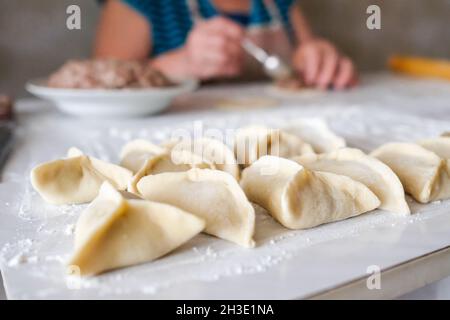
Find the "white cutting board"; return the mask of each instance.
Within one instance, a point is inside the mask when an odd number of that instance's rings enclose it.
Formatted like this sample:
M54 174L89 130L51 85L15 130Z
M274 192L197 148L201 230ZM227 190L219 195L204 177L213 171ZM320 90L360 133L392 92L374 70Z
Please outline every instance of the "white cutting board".
M38 163L61 157L70 146L77 146L88 154L107 160L116 162L121 145L133 138L145 138L158 142L164 140L174 128L194 129L194 121L202 119L204 128L235 128L246 124L257 123L277 127L295 117L320 116L328 120L334 130L345 137L350 145L368 150L390 140L408 141L437 135L450 128L450 122L426 119L390 112L377 112L376 108L332 105L325 106L305 105L300 108L293 105L257 112L212 112L184 115L167 115L149 119L118 121L81 120L68 118L51 112L40 112L22 117L19 143L5 174L5 182L0 187L0 264L8 297L13 299L40 298L84 298L137 299L180 298L184 299L219 298L289 299L307 297L367 275L367 268L373 264L385 269L450 245L450 201L445 201L422 206L410 200L413 216L403 217L378 210L358 217L308 230L292 231L282 228L259 208L257 218L256 249L244 249L230 243L204 235L200 235L171 254L154 262L123 269L80 281L66 276L63 262L72 251L73 226L83 206L67 206L57 207L45 204L31 188L28 177L30 169Z

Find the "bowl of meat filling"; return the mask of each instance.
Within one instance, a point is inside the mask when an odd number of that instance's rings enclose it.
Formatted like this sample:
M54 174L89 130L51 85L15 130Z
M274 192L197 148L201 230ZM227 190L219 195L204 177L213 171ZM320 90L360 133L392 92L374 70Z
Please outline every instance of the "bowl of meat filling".
M157 113L167 108L175 97L195 90L198 83L194 80L178 80L170 79L144 62L106 59L95 59L91 60L71 60L67 62L47 78L33 80L28 82L26 87L29 92L41 98L51 101L63 112L74 115L83 116L135 117Z

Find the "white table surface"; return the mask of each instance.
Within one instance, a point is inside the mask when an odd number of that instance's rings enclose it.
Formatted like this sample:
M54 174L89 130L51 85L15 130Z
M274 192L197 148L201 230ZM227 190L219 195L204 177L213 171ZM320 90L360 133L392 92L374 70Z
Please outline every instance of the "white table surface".
M140 120L74 119L58 113L46 103L32 99L19 102L18 142L4 173L4 180L0 187L0 264L8 298L16 299L37 298L135 298L139 299L178 298L194 299L217 298L291 299L308 297L365 277L368 265L376 265L385 270L450 246L450 200L423 206L410 201L414 214L408 217L377 211L351 219L305 231L287 231L259 211L256 236L257 248L249 251L217 239L201 235L166 257L154 262L120 270L82 281L77 289L69 288L70 280L65 277L62 261L71 251L73 233L68 232L82 208L71 206L56 209L43 203L30 189L28 177L32 165L62 156L68 147L76 145L90 154L117 162L117 153L123 143L131 138L142 137L161 142L173 128L191 128L195 120L202 120L205 127L231 128L257 122L277 126L294 117L317 116L325 118L336 131L347 139L350 145L368 150L393 139L407 141L433 136L450 129L450 82L408 79L381 74L364 78L360 88L349 92L307 93L287 96L276 94L266 85L224 85L206 88L178 100L169 113ZM262 109L239 110L228 107L224 110L224 98L238 105L266 104L272 106ZM436 276L444 277L441 270L418 276L423 284L436 280ZM214 105L222 105L222 110L212 109Z

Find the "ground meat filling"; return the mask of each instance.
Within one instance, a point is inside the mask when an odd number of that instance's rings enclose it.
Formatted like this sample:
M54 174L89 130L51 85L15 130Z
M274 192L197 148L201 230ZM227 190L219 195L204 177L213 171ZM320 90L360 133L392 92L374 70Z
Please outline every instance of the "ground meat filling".
M90 89L99 88L110 89L133 88L166 87L175 85L170 80L161 73L153 68L147 63L136 61L124 61L108 59L96 59L94 60L70 60L49 77L48 86L58 88L71 88Z

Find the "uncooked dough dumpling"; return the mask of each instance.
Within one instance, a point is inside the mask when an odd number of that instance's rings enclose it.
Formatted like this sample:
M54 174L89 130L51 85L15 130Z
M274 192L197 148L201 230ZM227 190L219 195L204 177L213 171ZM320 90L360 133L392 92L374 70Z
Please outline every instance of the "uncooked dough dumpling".
M449 160L450 158L450 137L443 136L441 137L440 137L429 139L419 141L418 144L420 145L426 149L433 152L441 158L445 160Z
M31 172L31 182L34 188L42 197L46 201L53 204L73 204L86 203L92 201L97 195L101 185L104 181L108 181L118 190L125 190L132 177L132 172L122 167L91 157L85 155L76 148L71 148L68 153L68 158L48 162L37 166Z
M165 143L162 145L172 151L181 152L185 152L187 151L197 155L208 162L214 164L215 168L222 171L227 172L233 176L237 180L239 180L240 171L233 151L225 144L219 140L206 137L202 137L194 140L187 139L181 140L173 140Z
M292 121L283 129L292 134L299 137L304 141L312 146L315 152L320 153L326 153L345 147L346 143L344 138L338 136L332 132L325 121L319 118L300 118Z
M148 141L142 139L138 139L129 142L122 148L120 157L121 159L120 165L130 170L134 173L137 173L142 167L148 159L164 152L165 149Z
M390 167L399 178L403 185L406 192L412 195L417 202L426 203L432 201L450 198L450 185L449 170L447 166L446 160L441 159L437 154L419 145L411 143L388 143L380 147L370 154L379 159Z
M185 172L170 172L147 176L141 179L136 186L143 198L173 205L198 216L206 221L205 232L209 234L238 244L245 247L253 247L255 243L253 239L255 223L255 212L236 180L229 174L219 170L201 169L195 168Z
M405 193L402 185L399 179L389 167L379 160L366 154L360 150L349 148L343 148L329 153L317 155L307 155L296 157L292 159L308 169L315 171L322 171L347 176L366 185L381 201L380 209L403 214L409 214L410 210L405 199Z
M93 275L109 270L154 260L168 253L183 244L202 231L205 225L203 220L174 206L145 200L126 199L106 181L101 187L99 194L81 215L76 225L75 234L75 251L68 264L79 268L81 275Z
M264 156L243 171L241 185L249 200L263 207L279 222L284 226L291 229L300 229L309 228L323 224L348 218L376 209L380 205L380 201L373 192L363 184L345 176L324 172L315 172L307 169L293 161L272 156Z
M264 155L271 155L286 158L311 153L315 153L311 145L294 135L278 129L272 129L262 126L250 126L248 127L238 129L235 138L234 149L238 163L246 167Z
M194 168L211 169L215 169L215 165L212 163L186 150L182 151L173 151L167 150L166 152L152 157L145 161L144 165L142 167L133 177L129 183L128 189L131 193L138 194L137 184L144 176L159 174L165 172L175 172L186 171Z
M443 136L441 137L423 140L419 141L418 145L420 145L426 149L433 152L437 155L445 162L446 166L446 170L449 176L450 176L450 137Z

